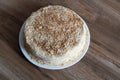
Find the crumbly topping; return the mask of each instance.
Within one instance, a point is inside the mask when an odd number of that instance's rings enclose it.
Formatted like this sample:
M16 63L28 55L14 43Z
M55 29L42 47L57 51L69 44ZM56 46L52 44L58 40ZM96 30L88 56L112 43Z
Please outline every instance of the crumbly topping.
M77 14L76 14L71 10L68 9L61 6L47 6L49 7L42 8L38 10L39 11L33 13L29 19L32 21L30 23L26 22L25 29L25 36L26 42L29 46L31 42L35 44L40 49L41 49L47 53L47 54L54 55L56 56L65 54L69 49L71 49L78 44L80 40L80 36L82 33L82 29L83 23L80 19Z

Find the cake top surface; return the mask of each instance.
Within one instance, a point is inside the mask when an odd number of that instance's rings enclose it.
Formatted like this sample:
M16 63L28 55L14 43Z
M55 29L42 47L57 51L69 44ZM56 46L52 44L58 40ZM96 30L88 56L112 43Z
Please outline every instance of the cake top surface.
M39 52L39 50L42 50L47 53L46 54L50 55L59 56L64 54L69 50L76 46L80 42L81 36L83 32L83 23L80 19L78 15L73 11L67 8L60 6L50 6L42 8L37 11L33 13L32 14L27 20L25 26L25 30L24 30L26 42L30 47L30 48L34 50L34 52Z

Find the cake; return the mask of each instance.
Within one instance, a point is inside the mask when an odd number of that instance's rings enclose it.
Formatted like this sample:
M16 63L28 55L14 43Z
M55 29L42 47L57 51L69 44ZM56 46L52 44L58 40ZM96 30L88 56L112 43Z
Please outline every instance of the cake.
M73 61L79 56L84 48L84 46L86 42L86 29L83 22L79 16L79 15L74 12L74 11L62 6L56 5L53 5L49 6L41 8L35 12L32 13L30 17L26 20L24 28L24 45L28 53L32 60L37 62L39 64L47 65L51 65L55 66L64 65Z

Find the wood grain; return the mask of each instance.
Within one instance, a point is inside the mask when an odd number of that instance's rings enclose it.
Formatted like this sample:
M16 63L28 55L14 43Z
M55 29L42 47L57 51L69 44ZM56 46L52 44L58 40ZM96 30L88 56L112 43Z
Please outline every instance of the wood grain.
M0 80L120 80L120 0L0 0ZM42 69L35 66L28 62L23 55L19 48L18 41L18 36L21 26L27 17L34 11L35 11L40 8L49 5L54 5L57 4L62 5L69 8L73 10L81 16L87 23L89 27L91 35L91 42L90 47L87 53L83 59L80 62L73 66L66 69L60 70L54 70L54 71Z

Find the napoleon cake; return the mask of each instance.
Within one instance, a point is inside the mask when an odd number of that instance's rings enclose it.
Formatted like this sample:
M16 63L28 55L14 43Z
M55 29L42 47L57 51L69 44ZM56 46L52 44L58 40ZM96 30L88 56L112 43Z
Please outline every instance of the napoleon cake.
M24 40L25 38L24 45L25 47L27 52L31 59L39 64L54 66L63 66L66 64L70 63L76 59L81 54L84 49L86 42L87 36L87 32L85 27L83 26L84 24L79 15L77 14L73 11L69 9L62 6L56 5L52 5L54 6L49 6L41 8L35 12L33 12L29 18L25 21L24 32Z

